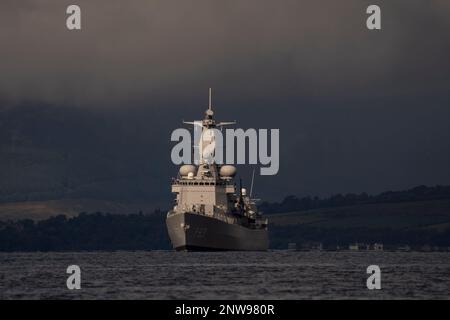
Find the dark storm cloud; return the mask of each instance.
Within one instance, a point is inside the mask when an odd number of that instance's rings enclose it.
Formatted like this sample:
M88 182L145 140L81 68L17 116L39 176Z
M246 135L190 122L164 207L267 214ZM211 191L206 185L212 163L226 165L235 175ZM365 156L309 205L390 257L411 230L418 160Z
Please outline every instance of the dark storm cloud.
M450 5L444 1L385 1L381 3L383 23L382 32L369 32L365 27L365 10L370 1L348 1L266 1L254 0L236 1L76 1L82 8L82 32L70 32L65 27L65 8L74 1L41 0L37 1L2 1L0 13L2 50L0 64L2 72L1 80L1 98L19 101L24 99L55 103L71 101L77 104L116 105L135 99L162 98L171 93L191 95L190 90L206 84L214 84L229 94L244 95L251 98L271 95L273 91L298 96L344 96L404 94L422 92L441 94L447 88L442 80L450 70L447 56L449 51Z
M277 198L289 193L375 192L421 184L450 183L450 152L449 148L450 130L445 119L450 118L450 5L448 1L376 1L382 10L382 31L370 31L365 27L366 9L372 1L297 0L167 1L58 1L54 0L8 1L0 2L0 100L2 106L49 105L55 109L81 107L60 119L70 118L81 127L80 131L93 133L85 140L77 140L78 132L75 123L69 132L41 124L48 136L59 135L82 154L112 149L118 160L104 176L137 175L134 168L140 168L160 182L155 192L161 192L169 171L168 167L170 147L167 141L171 130L179 125L180 120L200 117L206 105L207 87L214 87L214 101L221 119L228 120L238 119L241 127L281 128L281 168L278 176L260 178L258 187L263 197ZM74 2L82 7L82 31L68 31L65 26L66 7ZM41 143L47 148L62 148L44 144L44 134ZM97 121L87 121L91 112ZM79 166L91 166L92 160L87 161Z

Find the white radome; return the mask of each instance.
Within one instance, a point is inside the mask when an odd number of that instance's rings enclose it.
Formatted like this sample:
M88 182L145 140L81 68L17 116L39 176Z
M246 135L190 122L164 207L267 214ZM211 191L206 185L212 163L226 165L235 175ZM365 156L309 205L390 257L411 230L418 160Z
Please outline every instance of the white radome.
M234 177L237 171L235 166L229 165L223 165L220 169L220 176L225 177Z
M192 175L194 175L196 171L196 167L193 165L184 165L180 167L179 172L181 176L188 176L190 172Z

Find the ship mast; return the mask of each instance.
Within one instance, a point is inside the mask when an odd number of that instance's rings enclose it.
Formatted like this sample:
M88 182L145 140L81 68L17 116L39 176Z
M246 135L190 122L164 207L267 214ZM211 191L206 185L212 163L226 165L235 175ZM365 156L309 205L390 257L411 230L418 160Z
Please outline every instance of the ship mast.
M212 106L212 90L213 89L209 88L209 101L208 108L206 111L206 116L204 121L204 125L208 128L214 128L215 126L215 122L213 119L214 111L213 113ZM209 120L211 121L206 121Z
M236 121L226 122L216 122L214 118L213 119L214 113L212 106L212 89L209 87L208 108L205 113L205 118L201 121L197 121L189 122L183 121L184 124L188 124L202 127L201 132L199 144L198 148L199 160L199 164L212 164L205 160L205 154L210 156L206 156L206 159L214 155L216 145L215 138L215 134L214 130L209 130L219 127L236 124Z
M213 89L209 88L209 104L208 109L212 111L212 102L211 104L212 100L212 90Z

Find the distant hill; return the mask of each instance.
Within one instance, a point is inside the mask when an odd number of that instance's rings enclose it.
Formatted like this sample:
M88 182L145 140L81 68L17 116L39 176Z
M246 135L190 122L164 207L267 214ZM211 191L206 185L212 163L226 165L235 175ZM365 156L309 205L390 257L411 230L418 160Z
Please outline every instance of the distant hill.
M269 215L270 247L274 249L286 249L289 243L296 242L299 246L314 242L320 242L324 248L348 247L349 243L383 243L387 249L391 246L409 245L413 248L424 246L450 247L450 199L394 203L370 204L302 211ZM125 215L96 213L76 215L70 218L60 215L38 221L27 219L12 221L0 221L0 251L45 251L90 250L140 250L171 249L165 223L165 211L156 211L149 214L129 214Z
M287 243L294 242L300 244L307 242L322 242L326 247L347 246L351 243L371 243L380 242L386 245L405 245L420 246L425 245L450 246L450 199L439 200L417 201L390 203L376 203L318 209L269 215L271 229L271 246L278 248L287 248Z
M324 248L348 247L350 243L383 243L386 248L403 245L408 245L414 248L424 246L450 247L450 198L447 194L449 187L429 187L421 186L405 191L387 192L376 196L362 195L338 195L326 199L287 197L280 203L270 204L266 203L261 206L274 211L267 215L269 220L270 247L274 249L286 249L289 243L295 243L301 246L310 243L321 243ZM169 249L170 245L165 225L165 210L153 210L149 204L133 202L121 202L86 199L63 199L59 200L15 202L0 204L0 251L93 250L112 250ZM280 209L301 208L287 212L279 212Z
M369 195L365 192L358 194L349 193L345 194L336 194L329 197L321 199L317 197L306 196L301 198L294 195L290 195L286 197L280 202L271 203L265 202L259 205L259 209L264 212L269 214L308 210L322 208L327 208L366 204L381 203L393 203L431 200L450 199L450 186L443 186L439 185L431 187L422 185L407 190L397 191L388 191L375 195Z
M283 213L268 215L272 225L278 226L307 225L311 227L344 229L365 227L378 228L410 229L431 228L435 229L450 228L450 199L443 200L418 201L410 202L368 204L318 209L295 212Z
M98 213L87 214L83 213L75 217L68 218L62 214L48 219L36 222L28 219L17 221L0 221L0 251L64 251L101 250L105 251L124 250L147 250L170 249L170 244L164 222L165 212L156 211L150 214L137 214L117 215Z
M148 123L149 119L143 117L127 119L127 115L110 110L103 112L96 110L80 110L76 108L62 108L57 106L27 105L9 108L0 104L0 203L70 199L89 199L125 202L151 202L156 207L171 200L170 185L170 177L174 169L165 143L161 143L161 136L167 135ZM167 129L169 137L171 130Z
M107 212L113 214L127 214L135 212L140 212L148 213L153 212L155 208L153 203L133 202L124 202L107 200L87 199L82 198L80 199L68 199L37 201L30 201L14 202L0 203L0 221L30 219L37 221L47 219L53 216L64 215L67 217L73 217L82 212Z

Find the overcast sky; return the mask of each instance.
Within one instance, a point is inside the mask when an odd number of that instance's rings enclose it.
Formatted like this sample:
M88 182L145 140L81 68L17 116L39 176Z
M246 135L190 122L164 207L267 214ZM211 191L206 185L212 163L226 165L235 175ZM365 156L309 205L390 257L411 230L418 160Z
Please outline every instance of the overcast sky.
M200 119L207 105L207 89L212 86L217 117L221 120L236 120L241 128L280 128L281 166L278 176L258 178L256 190L262 198L274 200L289 194L326 195L341 192L374 192L412 187L421 184L450 184L450 2L433 0L396 1L328 0L233 0L229 1L201 0L119 1L1 0L0 5L0 101L3 119L0 123L5 136L14 130L32 154L42 149L57 152L67 148L85 160L70 164L80 172L86 171L88 155L112 150L116 164L101 174L102 178L119 179L124 173L149 174L148 182L142 188L165 199L171 197L169 189L162 189L176 169L170 165L170 132L181 125L181 121ZM66 30L66 6L77 3L82 9L82 31ZM369 4L378 4L382 11L382 31L369 31L366 27L366 9ZM137 182L131 178L124 183L111 182L127 188ZM54 141L59 139L67 142L64 147ZM30 108L37 112L30 120ZM83 138L86 131L93 132L88 138ZM34 120L34 125L41 129L29 129Z

